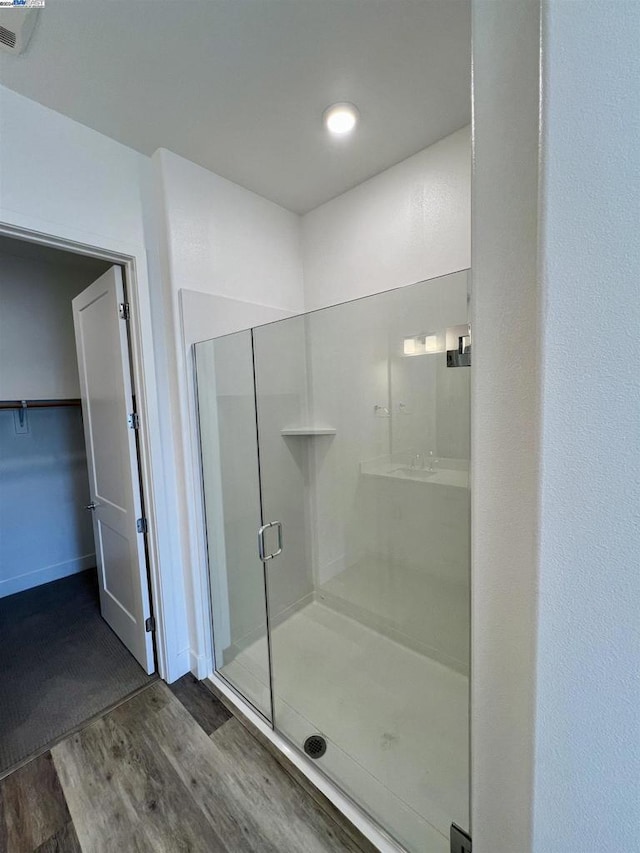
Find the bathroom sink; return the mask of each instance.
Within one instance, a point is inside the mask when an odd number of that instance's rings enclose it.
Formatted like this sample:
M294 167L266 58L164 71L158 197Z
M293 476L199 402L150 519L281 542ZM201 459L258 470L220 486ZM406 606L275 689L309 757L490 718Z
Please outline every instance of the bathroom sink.
M408 466L400 466L393 469L392 473L398 476L406 477L412 479L419 479L417 480L428 479L438 473L437 470L432 470L417 468L412 468Z

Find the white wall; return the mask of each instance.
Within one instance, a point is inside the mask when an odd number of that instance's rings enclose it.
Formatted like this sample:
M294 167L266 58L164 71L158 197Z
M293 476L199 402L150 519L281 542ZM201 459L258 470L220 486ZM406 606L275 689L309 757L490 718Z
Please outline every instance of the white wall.
M148 443L152 469L148 472L156 487L147 497L154 505L156 523L150 533L161 570L161 581L152 577L156 613L166 614L166 630L162 640L161 656L166 663L164 673L171 679L188 669L188 655L179 654L188 646L182 568L172 551L179 529L171 508L172 491L164 486L171 481L173 450L162 443L163 422L158 415L158 389L162 390L162 372L156 378L156 363L162 365L166 352L163 329L151 307L161 302L161 280L148 277L147 257L152 271L156 265L152 235L151 209L147 197L152 179L150 159L108 138L3 87L0 87L0 224L132 256L135 260L141 335L141 351L145 364L144 388L138 390L150 427L143 440Z
M186 351L190 351L193 344L263 324L272 322L290 316L292 312L268 306L181 288L179 295L181 326Z
M636 2L550 2L543 4L543 121L540 243L544 312L539 604L537 662L534 853L558 853L574 849L595 853L637 847L640 830L640 537L640 336L640 5ZM574 357L574 337L581 338L579 358Z
M640 689L638 677L640 574L637 510L640 500L638 344L640 243L638 228L638 115L640 6L635 3L474 0L474 186L472 267L474 300L473 477L473 568L472 823L474 850L549 853L614 851L635 845L640 824ZM579 357L574 350L575 334L580 336Z
M44 410L28 409L25 413L27 432L19 433L15 426L16 410L0 411L0 598L95 566L92 520L83 509L89 498L88 474L80 408L53 408ZM78 264L72 261L22 257L5 252L0 253L0 400L76 398L80 396L71 300L101 274L105 265L99 262Z
M175 403L170 411L174 445L177 450L177 490L180 502L182 541L182 561L186 568L190 606L190 629L191 669L202 677L211 670L211 643L200 487L192 355L193 329L184 327L181 317L179 290L188 290L232 300L236 303L232 313L239 328L245 328L257 319L263 306L268 321L274 308L293 313L303 310L303 295L298 216L164 149L159 149L152 158L156 191L156 208L160 225L161 255L168 340L172 341L173 362L169 366L169 378ZM235 329L216 316L216 301L210 303L211 331L208 337ZM199 333L205 333L205 324L198 322Z
M140 172L149 167L148 158L62 115L44 107L4 87L0 87L0 116L2 120L0 175L0 203L4 220L46 232L64 230L65 236L73 233L76 239L89 243L107 237L115 244L130 246L144 244L140 191Z
M305 289L305 309L309 310L468 268L470 264L470 190L471 157L469 128L464 128L316 209L302 217Z
M171 286L174 293L184 288L289 310L302 310L301 276L302 272L299 244L299 216L163 148L153 156L163 188L171 270Z
M90 514L83 510L89 499L89 484L81 414L80 409L68 407L27 410L28 433L16 433L13 410L0 410L0 597L13 594L96 566L95 549Z
M71 262L58 261L54 263L43 260L20 257L4 252L0 254L0 400L78 398L80 394L71 300L104 271L106 265L95 262L95 274Z

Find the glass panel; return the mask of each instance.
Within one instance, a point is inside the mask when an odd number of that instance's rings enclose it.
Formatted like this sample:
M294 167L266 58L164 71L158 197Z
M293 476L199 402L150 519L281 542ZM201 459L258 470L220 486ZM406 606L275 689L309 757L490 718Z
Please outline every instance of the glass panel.
M267 718L271 720L264 572L257 555L256 536L261 522L252 344L251 331L245 331L197 344L195 348L202 463L213 621L214 652L217 671Z
M446 347L455 348L467 322L467 274L459 273L254 329L254 349L264 521L283 522L284 551L266 565L271 634L274 726L302 750L308 737L320 733L328 745L316 764L410 851L446 852L451 821L468 828L469 506L469 368L447 366Z

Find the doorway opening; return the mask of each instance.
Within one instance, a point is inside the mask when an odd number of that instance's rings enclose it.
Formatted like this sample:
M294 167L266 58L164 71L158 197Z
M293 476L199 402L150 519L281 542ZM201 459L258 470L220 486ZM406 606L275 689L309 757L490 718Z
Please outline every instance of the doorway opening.
M0 236L0 637L0 732L0 777L155 679L156 664L146 542L146 520L140 472L135 383L131 368L129 317L125 271L112 262L8 236Z

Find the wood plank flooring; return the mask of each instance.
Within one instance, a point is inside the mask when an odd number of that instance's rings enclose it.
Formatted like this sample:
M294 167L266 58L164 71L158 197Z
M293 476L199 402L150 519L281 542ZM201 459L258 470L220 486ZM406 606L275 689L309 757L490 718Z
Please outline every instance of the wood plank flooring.
M0 853L184 853L354 853L363 849L315 801L223 705L190 675L169 688L159 681L0 782Z
M169 688L185 707L204 730L210 736L215 730L232 717L231 712L207 689L202 686L193 675L189 674L173 683Z
M80 850L62 789L50 753L41 755L6 778L0 785L0 851L12 853L30 853L47 849L46 845L53 839L66 837L66 846L61 849L71 852Z

